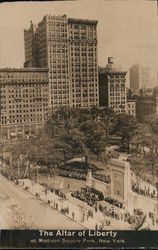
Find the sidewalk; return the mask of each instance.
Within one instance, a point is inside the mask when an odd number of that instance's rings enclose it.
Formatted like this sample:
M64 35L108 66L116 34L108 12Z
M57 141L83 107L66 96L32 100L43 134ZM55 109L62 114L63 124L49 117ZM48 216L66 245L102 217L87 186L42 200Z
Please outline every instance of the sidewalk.
M58 211L63 214L62 211L62 209L64 209L68 208L69 212L65 214L64 215L68 217L72 220L78 223L87 229L95 229L96 224L99 226L102 222L96 217L97 218L92 218L87 216L89 210L92 210L91 206L90 208L86 207L82 212L82 210L78 205L67 199L66 200L57 195L53 192L49 191L48 190L46 195L43 187L39 188L38 192L37 191L37 185L32 183L30 187L27 191L28 192L35 196L38 193L38 197L37 198L41 200L50 206ZM26 186L19 185L24 189L24 191ZM84 222L83 220L83 212L85 215ZM48 202L49 200L49 204Z
M57 195L53 192L49 191L45 192L45 188L39 184L38 183L34 184L32 181L29 190L26 191L28 192L35 196L38 192L38 196L37 198L41 200L50 206L74 221L86 228L94 230L97 224L98 229L105 221L105 220L109 220L111 222L109 226L106 226L106 230L108 227L108 229L113 228L113 229L130 230L131 226L123 221L118 220L104 215L104 214L99 211L95 212L95 209L89 206L84 202L72 197L69 193L66 200ZM87 215L89 211L93 212L93 217ZM68 209L68 213L64 213L61 211ZM26 186L21 187L24 189L25 187Z
M42 201L47 205L51 207L52 207L52 209L56 210L63 215L67 217L73 221L74 221L86 229L87 229L86 225L82 224L77 218L79 217L72 218L72 212L74 212L75 207L72 206L71 210L70 208L69 210L69 214L63 214L60 210L66 208L68 204L67 201L68 200L64 200L60 197L54 193L48 191L46 196L44 191L42 191L40 192L38 197L36 196L37 190L33 188L33 186L28 190L25 189L25 186L19 185L18 185L22 190L28 193L29 193L38 199ZM48 204L48 199L51 202L49 203ZM55 206L58 205L57 207Z

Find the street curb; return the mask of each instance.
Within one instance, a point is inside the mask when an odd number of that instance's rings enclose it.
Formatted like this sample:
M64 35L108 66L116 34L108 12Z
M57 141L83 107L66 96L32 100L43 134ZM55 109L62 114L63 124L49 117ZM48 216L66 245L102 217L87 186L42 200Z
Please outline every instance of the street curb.
M48 203L37 197L33 194L30 192L26 190L21 186L15 183L14 181L10 180L2 174L1 174L5 179L14 184L16 185L14 186L16 186L22 191L27 194L31 194L32 197L37 198L35 199L41 201L45 204L50 208L57 211L58 212L72 221L76 223L86 229L89 229L87 228L83 225L75 220L74 220L70 217L64 214L60 211L56 209Z

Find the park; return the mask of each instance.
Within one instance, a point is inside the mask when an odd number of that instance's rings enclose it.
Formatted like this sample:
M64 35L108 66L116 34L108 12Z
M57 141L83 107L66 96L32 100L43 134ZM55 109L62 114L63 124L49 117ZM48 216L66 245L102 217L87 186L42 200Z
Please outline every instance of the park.
M1 173L10 180L16 183L39 199L41 199L58 211L76 221L86 228L95 229L108 227L114 229L122 228L137 229L143 226L147 229L152 229L157 227L157 167L158 160L157 153L157 119L146 119L138 121L135 118L125 114L116 114L112 111L108 109L100 109L94 108L90 110L78 110L69 108L65 108L55 112L42 130L37 135L24 139L17 138L8 144L4 142L1 145Z

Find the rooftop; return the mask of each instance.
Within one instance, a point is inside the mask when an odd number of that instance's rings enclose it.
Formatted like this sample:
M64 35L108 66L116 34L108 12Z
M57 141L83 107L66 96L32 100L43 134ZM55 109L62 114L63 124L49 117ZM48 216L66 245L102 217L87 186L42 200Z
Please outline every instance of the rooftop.
M127 97L127 102L136 102L136 99L128 99Z
M68 19L68 23L72 23L81 24L79 23L86 24L90 24L95 25L99 22L96 20L83 19L69 18Z
M0 72L48 72L48 68L0 68Z
M99 22L96 20L85 19L71 18L67 18L67 14L66 16L66 14L59 16L61 15L52 15L48 14L44 16L43 19L44 20L47 18L61 19L60 18L64 19L66 18L68 19L68 23L72 23L81 24L79 23L84 24L90 24L95 25Z
M125 74L128 72L126 71L125 71L121 69L115 68L116 67L112 68L104 67L99 67L99 73L102 74Z
M124 71L120 69L121 70L113 69L109 69L104 72L107 72L109 74L126 74L127 72L128 71Z

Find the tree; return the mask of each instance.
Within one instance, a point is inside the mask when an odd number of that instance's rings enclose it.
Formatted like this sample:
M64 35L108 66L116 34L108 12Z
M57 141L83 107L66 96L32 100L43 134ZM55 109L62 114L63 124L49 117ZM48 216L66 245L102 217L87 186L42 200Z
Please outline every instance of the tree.
M91 154L91 156L99 158L100 156L103 152L105 153L106 146L107 144L106 137L105 124L100 120L93 120L90 115L86 115L83 120L80 126L80 128L84 135L85 139L84 138L85 144L86 146L89 151L89 154Z
M134 136L136 133L137 127L137 123L136 119L132 116L127 114L118 114L116 118L116 122L113 129L112 133L117 135L120 136L121 140L121 149L128 152L128 155L130 152L130 145Z
M103 122L101 116L102 112L99 109L95 107L89 110L84 108L83 110L68 108L60 109L53 114L51 119L47 123L45 130L47 134L50 134L50 137L53 138L62 144L63 143L68 146L69 144L69 155L71 152L73 156L80 154L84 155L87 161L89 155L92 157L100 157L101 154L105 153L105 149L107 144L106 135L106 125L104 120Z
M157 174L158 162L158 119L150 119L152 120L147 120L147 124L149 129L149 133L146 136L146 144L149 150L149 151L146 155L146 161L149 165L150 166L153 179L153 183L154 181L154 177L155 171Z
M45 134L39 134L41 135L33 139L26 140L22 140L18 141L18 143L14 145L11 151L13 158L13 163L14 161L16 165L18 165L20 161L21 165L22 169L23 167L23 172L25 172L24 168L29 168L27 167L31 164L35 165L34 166L38 164L42 166L47 166L49 172L52 168L56 168L56 165L58 165L65 161L65 155L60 146L58 145L56 140L52 139ZM19 158L23 158L22 160Z
M71 132L66 135L64 139L71 147L72 152L72 156L83 155L81 154L85 155L87 148L86 150L85 141L85 137L83 132L78 128L74 127L71 131Z
M66 159L72 158L76 155L81 155L81 154L85 155L86 150L84 133L80 130L80 126L79 122L78 122L81 117L81 111L76 109L77 110L70 108L66 108L64 109L60 109L55 112L52 116L50 120L47 122L45 132L49 135L50 133L50 137L55 139L56 142L61 151L63 151L65 155L65 162L66 164Z
M112 131L115 123L116 123L116 113L112 110L114 109L105 108L104 107L101 111L100 115L101 119L104 123L105 124L106 138L107 144L109 144L110 140L110 138L109 138Z
M129 160L131 167L131 169L135 174L136 179L138 188L139 188L141 180L142 180L143 175L146 171L145 166L145 162L144 157L140 157L140 155L136 153L134 153L130 156Z
M148 145L147 140L148 142L149 129L147 125L147 124L138 123L137 126L136 134L134 136L131 142L131 153L134 153L140 156L141 157L147 153L147 149Z
M139 162L139 164L142 164L143 161L144 169L149 173L150 170L151 172L153 181L154 183L154 177L158 170L158 119L146 119L144 124L139 124L138 123L137 132L133 139L132 144L132 156L133 158L136 154L137 155Z
M55 112L54 113L50 119L46 124L44 132L50 139L51 140L53 140L55 144L55 149L63 153L64 157L64 162L66 163L67 160L73 157L74 146L72 142L74 141L72 140L73 134L76 128L77 121L75 117L76 114L75 113L73 109L65 108L64 109L60 109Z
M18 142L13 145L11 149L11 153L13 160L13 161L16 165L18 162L19 160L20 162L23 157L23 163L28 160L31 161L34 159L36 150L36 147L35 147L37 139L33 138L32 140L32 138L28 140L26 139L22 139L18 140Z

